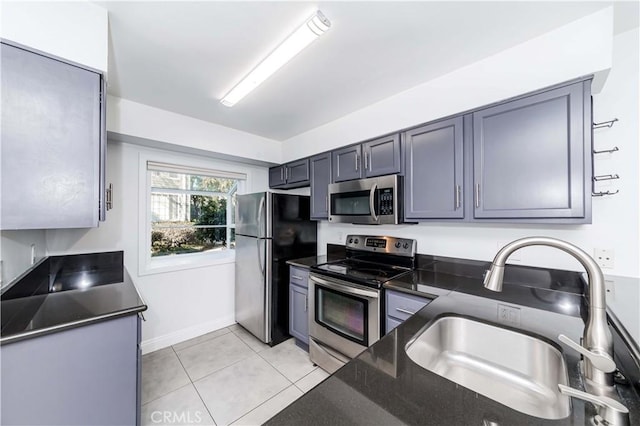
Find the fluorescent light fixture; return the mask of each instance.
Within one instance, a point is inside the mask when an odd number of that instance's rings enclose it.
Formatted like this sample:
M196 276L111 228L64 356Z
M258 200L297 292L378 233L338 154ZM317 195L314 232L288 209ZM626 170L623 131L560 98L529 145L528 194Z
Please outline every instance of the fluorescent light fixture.
M307 21L296 30L286 39L268 56L255 68L221 99L221 103L226 106L232 106L242 99L306 47L310 44L330 28L331 23L320 11L316 11Z

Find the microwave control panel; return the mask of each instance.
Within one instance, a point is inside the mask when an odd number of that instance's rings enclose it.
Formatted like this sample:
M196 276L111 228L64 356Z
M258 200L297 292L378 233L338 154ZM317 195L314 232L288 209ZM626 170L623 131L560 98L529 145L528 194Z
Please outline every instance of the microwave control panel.
M383 188L378 190L378 195L379 215L394 215L394 201L393 188Z

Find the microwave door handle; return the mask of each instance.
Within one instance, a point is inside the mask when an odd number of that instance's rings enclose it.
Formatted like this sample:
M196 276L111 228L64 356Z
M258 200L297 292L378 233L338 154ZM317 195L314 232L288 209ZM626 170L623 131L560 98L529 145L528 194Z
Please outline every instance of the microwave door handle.
M371 214L372 217L375 222L378 222L378 216L376 213L375 199L375 195L377 188L377 183L374 183L370 191L370 197L369 199Z

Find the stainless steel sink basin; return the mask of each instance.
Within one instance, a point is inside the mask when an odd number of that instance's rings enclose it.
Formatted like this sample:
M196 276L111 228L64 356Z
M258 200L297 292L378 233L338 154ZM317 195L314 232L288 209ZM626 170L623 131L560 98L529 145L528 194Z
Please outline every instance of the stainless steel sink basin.
M569 416L571 411L570 398L559 393L558 384L568 385L568 376L565 361L558 349L545 342L527 335L462 317L449 316L438 319L426 328L417 333L406 346L405 350L410 359L423 368L520 412L545 419L560 419Z

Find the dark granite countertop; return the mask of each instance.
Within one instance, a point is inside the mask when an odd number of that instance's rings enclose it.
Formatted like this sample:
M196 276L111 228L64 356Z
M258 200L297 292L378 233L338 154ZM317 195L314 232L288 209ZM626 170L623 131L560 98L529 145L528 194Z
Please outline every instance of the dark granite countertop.
M325 255L319 255L317 256L313 256L302 258L290 260L285 263L294 266L303 268L308 269L313 266L329 262L327 261L328 257Z
M385 288L437 298L335 373L266 423L271 425L481 425L490 422L501 425L588 425L595 413L594 406L573 397L571 416L558 420L545 420L521 413L422 368L409 359L403 349L417 332L442 316L454 314L498 325L541 338L561 351L567 363L570 386L585 390L579 371L579 356L558 341L557 337L561 332L578 342L583 332L586 305L581 293L584 284L577 273L525 267L508 267L505 273L505 286L500 294L483 289L481 277L487 262L450 262L446 259L427 259L423 257L417 270L385 285ZM640 369L617 330L612 327L616 363L629 382L618 385L618 391L630 412L631 424L640 424ZM501 322L497 306L505 304L519 310L517 321Z
M122 262L122 251L81 255L53 256L45 258L20 277L3 294L0 304L2 323L0 338L0 344L5 344L88 324L144 311L148 308L137 291Z

